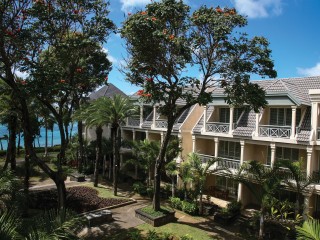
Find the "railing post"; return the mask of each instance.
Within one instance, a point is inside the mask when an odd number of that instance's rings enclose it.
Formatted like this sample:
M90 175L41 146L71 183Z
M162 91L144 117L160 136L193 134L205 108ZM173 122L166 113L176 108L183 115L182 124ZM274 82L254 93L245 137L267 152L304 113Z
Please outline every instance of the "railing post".
M292 108L292 117L291 128L291 132L290 139L294 139L295 138L296 122L296 109L297 107L295 106L290 107Z
M218 138L214 138L215 147L215 151L214 156L217 157L218 157L218 151L219 143L219 139Z
M156 128L156 113L157 109L156 111L156 106L154 106L153 109L153 128Z
M196 151L196 140L194 134L192 137L192 152L195 153Z
M146 135L146 140L150 140L149 137L149 131L147 130L145 131Z
M229 127L229 134L232 134L233 128L233 121L234 111L234 107L232 107L230 108L230 112Z
M240 154L240 167L241 167L244 161L244 152L245 142L246 141L242 140L240 142L241 149ZM242 201L242 197L243 185L244 184L240 183L238 185L238 194L237 198L238 202Z

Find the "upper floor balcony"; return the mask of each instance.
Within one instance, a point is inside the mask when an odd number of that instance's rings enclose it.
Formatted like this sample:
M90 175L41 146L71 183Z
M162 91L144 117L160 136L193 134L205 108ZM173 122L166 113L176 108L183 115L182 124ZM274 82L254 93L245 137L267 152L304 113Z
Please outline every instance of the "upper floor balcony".
M218 161L212 166L213 169L218 168L222 169L236 170L240 169L240 161L241 160L218 157ZM204 164L208 162L210 158L211 159L215 157L211 155L199 154L198 154Z
M259 136L263 137L282 138L290 138L291 136L292 129L291 126L285 126L267 125L260 125L259 128Z

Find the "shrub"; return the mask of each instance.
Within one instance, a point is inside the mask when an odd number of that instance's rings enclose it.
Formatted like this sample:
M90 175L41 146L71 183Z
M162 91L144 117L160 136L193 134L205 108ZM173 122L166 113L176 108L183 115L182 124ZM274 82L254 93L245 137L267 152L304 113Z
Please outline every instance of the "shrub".
M182 201L182 211L191 215L196 215L198 212L198 205L196 203L192 202Z
M173 208L180 210L182 210L182 200L181 202L180 198L176 197L171 197L169 198L170 204L170 206Z
M235 213L240 212L242 204L243 203L234 200L232 201L231 202L227 204L227 209L229 213Z
M191 236L187 234L183 236L179 239L182 240L193 240L193 236L192 238Z
M133 188L134 192L135 192L143 196L146 196L147 194L147 188L144 184L140 182L137 182L133 184Z
M152 198L154 193L154 188L152 187L147 187L146 190L148 197Z

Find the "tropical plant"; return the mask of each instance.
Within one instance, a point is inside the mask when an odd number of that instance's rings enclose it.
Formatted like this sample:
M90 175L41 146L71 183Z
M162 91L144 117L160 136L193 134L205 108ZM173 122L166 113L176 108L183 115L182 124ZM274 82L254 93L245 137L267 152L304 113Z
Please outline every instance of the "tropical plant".
M290 190L296 192L296 197L295 214L301 214L303 210L303 206L301 203L301 193L310 191L309 187L314 181L314 180L313 176L307 176L305 171L304 171L302 167L303 165L303 159L298 160L300 161L296 161L294 162L289 160L285 160L279 161L280 166L284 167L285 168L281 173L282 180Z
M183 184L184 194L184 200L187 200L188 196L187 195L187 185L192 182L193 178L192 174L191 167L190 163L188 161L184 161L180 163L179 172L179 176Z
M250 74L254 73L263 76L276 77L276 72L270 56L271 51L268 47L268 41L262 37L254 37L250 40L246 33L240 32L240 28L247 24L246 18L238 14L235 9L227 8L211 8L203 6L190 14L190 7L182 1L174 0L153 1L142 10L130 15L124 22L121 33L126 42L129 59L127 63L127 80L142 88L138 93L144 101L154 104L159 104L158 112L167 118L167 128L156 163L155 172L155 192L153 202L155 210L160 210L160 173L165 161L166 150L171 136L174 124L183 111L195 104L205 105L213 100L208 88L219 85L224 89L227 96L227 103L236 106L247 105L257 111L268 103L264 100L265 92L256 84L250 82ZM191 65L201 70L201 79L186 74L185 68ZM183 107L179 106L180 100L185 102ZM216 75L220 75L219 80L214 80Z
M173 199L175 196L175 180L179 173L179 168L178 168L176 160L173 160L171 161L165 165L166 173L171 179L172 197Z
M302 227L298 226L296 226L297 235L297 239L300 240L320 240L320 225L319 220L312 219L308 219L303 223Z
M192 178L194 183L195 183L195 187L198 191L199 201L199 214L201 215L203 211L203 200L202 202L204 186L207 176L209 173L213 174L221 170L220 168L209 169L219 160L215 158L212 158L208 159L204 164L201 159L197 153L189 153L187 162L188 161L191 167Z
M2 212L0 210L0 232L1 240L12 240L21 239L19 234L17 230L19 227L19 219L17 216L15 211L6 209L6 210Z
M246 186L251 193L253 194L257 201L260 205L260 220L259 239L263 239L264 233L264 223L268 208L270 199L274 197L279 190L281 185L281 180L279 177L278 171L279 167L276 163L273 168L269 168L265 166L259 162L255 161L248 161L250 162L245 162L235 174L230 174L230 177Z

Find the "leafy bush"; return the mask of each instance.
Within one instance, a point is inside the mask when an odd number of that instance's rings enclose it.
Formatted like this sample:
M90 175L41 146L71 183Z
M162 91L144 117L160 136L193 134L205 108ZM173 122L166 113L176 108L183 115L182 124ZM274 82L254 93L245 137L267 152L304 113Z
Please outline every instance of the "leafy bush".
M171 197L169 198L170 204L170 206L173 208L180 210L182 210L182 200L181 202L180 198L176 197Z
M183 236L179 239L182 240L193 240L193 236L192 238L191 236L187 234Z
M198 212L198 205L194 202L192 202L182 201L182 211L191 215L196 215Z
M151 198L153 197L154 192L154 188L153 187L150 187L146 188L147 195Z
M232 201L231 202L227 204L227 211L230 213L235 213L240 212L242 204L243 203L234 200Z
M137 182L133 184L133 188L134 192L135 192L143 196L146 196L147 194L147 188L144 184L140 182Z

